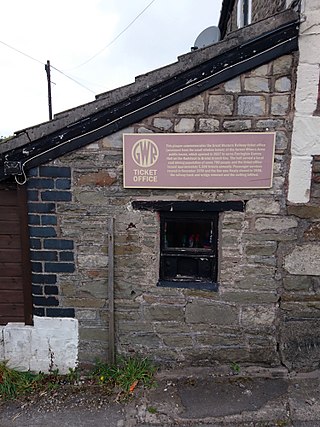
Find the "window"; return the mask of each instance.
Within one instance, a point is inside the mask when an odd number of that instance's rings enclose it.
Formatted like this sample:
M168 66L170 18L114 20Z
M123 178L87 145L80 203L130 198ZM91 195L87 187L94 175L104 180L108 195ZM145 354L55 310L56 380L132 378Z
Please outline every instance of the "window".
M217 290L217 260L218 226L218 212L160 212L160 233L161 237L160 260L160 275L159 286L169 286L186 287Z
M252 6L252 0L238 0L237 7L237 28L241 28L250 24L251 24Z
M167 287L176 287L218 291L218 227L219 213L229 211L243 212L246 201L217 201L213 202L189 201L169 201L132 201L133 210L146 210L159 213L160 219L160 276L157 285Z

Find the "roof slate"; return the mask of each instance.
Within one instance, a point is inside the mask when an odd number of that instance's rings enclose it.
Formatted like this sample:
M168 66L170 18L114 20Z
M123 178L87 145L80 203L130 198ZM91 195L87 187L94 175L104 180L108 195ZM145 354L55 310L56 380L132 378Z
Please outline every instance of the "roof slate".
M38 166L128 127L152 115L156 114L233 78L291 52L298 50L299 15L290 10L233 33L221 42L179 57L177 62L136 78L136 83L99 95L95 101L59 114L51 121L22 131L10 140L0 144L0 181L5 180L12 176L22 176L26 179L26 170Z
M135 78L135 82L119 88L97 95L94 101L76 107L62 112L55 115L52 121L42 123L16 132L14 137L7 141L0 144L0 154L8 152L16 148L21 147L65 128L73 124L86 119L92 115L132 97L176 77L180 74L197 66L228 51L244 44L251 40L271 31L284 24L297 21L298 17L297 13L292 10L287 10L269 18L241 29L230 34L223 40L217 43L201 49L179 56L177 62L149 72Z

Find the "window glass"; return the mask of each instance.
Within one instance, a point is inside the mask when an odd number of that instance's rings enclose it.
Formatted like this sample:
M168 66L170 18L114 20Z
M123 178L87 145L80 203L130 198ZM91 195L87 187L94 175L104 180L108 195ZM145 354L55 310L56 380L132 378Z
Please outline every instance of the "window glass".
M174 212L176 213L163 212L161 215L161 251L160 274L160 280L165 280L181 282L214 282L217 278L217 223L218 213L184 212Z
M169 218L165 220L164 229L165 248L201 248L210 249L212 248L213 234L213 221L209 219L204 219L202 220L197 218L193 220L188 218L172 219Z
M251 24L252 6L252 0L238 0L237 7L237 24L238 28L241 28L250 24Z

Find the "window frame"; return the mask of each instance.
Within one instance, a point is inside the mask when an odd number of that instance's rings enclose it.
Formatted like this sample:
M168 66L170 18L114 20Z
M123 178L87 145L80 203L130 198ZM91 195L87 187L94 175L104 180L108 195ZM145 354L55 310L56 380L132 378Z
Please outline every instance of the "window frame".
M207 213L216 214L218 218L218 236L220 233L220 223L219 214L222 212L232 211L239 212L244 212L246 200L214 201L190 201L162 200L135 200L131 202L132 210L157 212L160 218L162 212L192 212L196 214L201 213ZM180 288L188 288L197 290L218 291L219 285L219 261L217 258L217 282L173 282L159 279L157 282L157 286L163 287ZM219 237L217 240L217 253L220 254L219 241Z
M186 211L170 212L160 212L160 252L159 275L158 286L188 288L210 290L216 291L218 288L217 277L218 279L218 254L219 212ZM205 222L209 223L211 239L210 247L196 247L168 246L166 243L166 227L171 221L180 223L200 222L205 228ZM178 275L178 267L179 261L184 262L190 258L190 265L192 265L191 259L198 274L201 265L209 266L209 272L206 277L197 274L187 275ZM176 270L176 277L170 277L165 270L165 262L170 259L175 259L177 265Z
M252 20L252 0L238 0L237 5L237 28L239 29L251 24Z

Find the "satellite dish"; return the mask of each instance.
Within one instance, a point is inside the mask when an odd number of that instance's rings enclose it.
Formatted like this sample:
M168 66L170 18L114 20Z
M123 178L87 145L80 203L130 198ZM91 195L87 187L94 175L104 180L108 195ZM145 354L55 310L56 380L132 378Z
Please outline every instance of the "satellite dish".
M193 50L199 49L215 43L219 41L220 39L220 31L218 27L214 26L210 26L201 32L197 38L192 49Z

